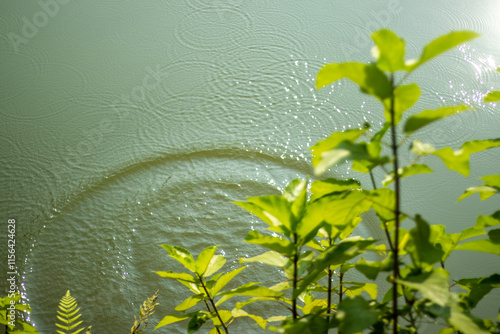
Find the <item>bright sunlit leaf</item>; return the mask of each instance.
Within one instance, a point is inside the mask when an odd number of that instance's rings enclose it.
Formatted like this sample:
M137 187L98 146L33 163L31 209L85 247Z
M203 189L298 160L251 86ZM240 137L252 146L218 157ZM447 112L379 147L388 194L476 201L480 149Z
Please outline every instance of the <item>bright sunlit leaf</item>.
M372 53L377 60L377 67L384 71L393 72L406 69L404 61L405 47L404 41L398 37L395 33L387 29L382 29L372 34L372 38L376 45L372 51Z
M410 134L423 127L429 124L442 118L462 112L471 109L471 107L466 105L458 105L460 106L448 107L444 107L434 110L425 110L417 114L412 116L406 121L404 130L406 134Z

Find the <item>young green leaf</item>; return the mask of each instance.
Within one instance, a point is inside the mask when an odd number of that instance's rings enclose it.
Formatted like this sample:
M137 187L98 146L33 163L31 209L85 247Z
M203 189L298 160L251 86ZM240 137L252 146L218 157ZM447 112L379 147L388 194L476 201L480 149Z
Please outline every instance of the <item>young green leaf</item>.
M398 169L398 174L400 178L402 178L418 174L427 173L432 173L433 171L427 165L423 164L415 164L407 166ZM386 175L386 176L382 182L383 186L385 187L391 183L394 182L394 172L390 172L392 173Z
M500 244L488 239L481 239L479 240L475 240L464 243L457 246L456 249L461 250L477 251L482 252L490 253L498 255L500 255Z
M377 61L377 67L383 71L393 72L406 69L404 61L405 47L404 41L391 31L387 29L382 29L372 34L372 38L376 45L372 50L372 54Z
M413 276L409 277L404 280L396 280L401 284L421 292L424 297L441 306L445 306L450 302L449 282L448 278L449 274L445 269L437 268L430 272L423 273L417 276Z
M414 70L421 65L440 54L454 47L462 44L479 36L477 33L469 31L457 31L441 36L434 40L424 47L423 53L418 60L408 61L406 63L408 72L410 72Z
M406 85L398 86L394 91L394 104L395 124L398 124L400 122L403 112L407 110L413 106L417 101L420 96L421 92L419 86L413 83ZM390 123L391 121L391 112L390 114L391 103L390 99L384 100L385 109L384 113L386 121Z
M470 154L476 153L488 149L500 146L500 138L495 139L483 140L476 140L464 143L461 148L455 151L448 147L446 147L436 151L432 145L428 144L424 144L417 140L414 141L411 150L414 153L421 155L432 154L438 156L450 170L454 170L465 176L468 176L470 171L469 162Z
M412 116L406 121L404 129L405 133L410 134L423 127L433 122L448 116L454 115L461 112L472 109L470 106L464 105L460 105L458 106L452 106L439 108L435 110L425 110L417 114Z
M486 95L484 99L484 103L487 103L496 102L500 101L500 91L492 91Z
M163 318L154 329L155 330L161 327L177 322L187 319L194 315L197 312L192 313L179 315L168 315Z
M219 270L220 270L225 263L226 261L225 257L221 255L214 255L211 259L203 275L203 277L208 277L214 274Z
M191 275L186 273L174 273L170 271L154 271L160 276L166 278L170 278L182 281L189 282L195 282L195 278Z
M232 271L221 276L210 291L211 295L215 295L238 274L244 269L248 267L245 266L240 268L239 268Z
M261 196L267 199L261 199L257 197L248 198L248 202L242 202L238 201L233 203L245 209L270 225L270 230L282 233L288 236L291 235L291 230L280 220L283 220L286 224L291 225L290 218L291 220L291 215L290 204L284 197L276 195L272 195L268 196ZM276 217L271 213L265 210L268 206L279 218ZM272 206L276 203L275 207ZM262 204L265 208L261 207Z
M362 92L372 95L382 101L392 95L392 86L389 80L384 73L380 69L373 65L369 65L356 62L349 63L335 63L324 65L319 72L316 79L316 88L318 89L330 84L340 79L347 78L359 85Z
M337 192L342 192L352 190L361 190L361 187L359 181L353 179L345 180L341 180L330 178L329 179L321 180L314 181L311 186L311 201L313 201L324 196Z
M253 285L253 283L249 283L251 284L246 284L234 289L218 293L217 296L225 296L226 298L234 296L246 296L257 297L276 298L280 298L284 296L284 294L278 291L273 290L269 288L261 286Z
M265 236L261 234L257 231L253 230L246 236L245 241L250 243L257 244L275 251L282 254L287 257L291 257L293 253L295 249L294 244L288 240L277 237Z
M269 251L255 257L247 258L242 258L240 259L240 263L249 262L258 262L274 266L283 267L284 267L286 263L289 260L282 255L281 254L274 251Z
M195 262L193 257L189 251L181 247L166 245L168 244L164 244L160 246L164 248L169 252L169 256L175 259L182 264L189 270L193 272L195 272L196 268L195 267Z
M473 187L466 189L465 193L461 195L458 199L458 202L465 198L475 193L479 193L481 200L485 200L499 192L500 192L500 175L488 175L490 176L485 176L480 179L486 181L483 186Z
M200 295L195 295L190 297L185 300L180 304L175 307L175 310L178 311L184 311L196 305L200 302L204 300L205 298L204 294L198 294Z
M196 260L195 266L195 270L198 275L203 276L209 264L212 259L217 248L216 246L210 246L205 249L201 252Z

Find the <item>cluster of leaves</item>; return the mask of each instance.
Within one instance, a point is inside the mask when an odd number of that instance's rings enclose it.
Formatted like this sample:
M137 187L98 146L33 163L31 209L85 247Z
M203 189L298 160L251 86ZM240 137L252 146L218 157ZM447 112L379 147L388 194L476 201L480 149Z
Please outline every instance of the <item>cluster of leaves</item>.
M142 334L145 330L154 311L155 306L160 304L155 302L157 301L159 291L157 290L153 296L144 301L140 308L139 313L139 319L135 318L134 325L131 327L130 334Z
M28 322L24 320L24 312L31 312L30 305L18 303L21 299L21 295L17 292L0 299L0 325L5 327L5 332L15 334L38 334L38 331Z
M193 333L210 319L214 326L210 333L228 333L228 327L236 317L251 317L264 329L269 322L280 321L280 326L268 328L284 333L327 333L330 328L338 328L338 333L349 334L368 330L372 333L417 333L420 324L439 318L446 323L439 333L500 333L500 319L480 319L471 313L482 298L495 288L500 287L500 274L450 281L445 262L454 250L478 251L500 255L500 229L491 229L500 224L500 210L488 216L479 216L475 224L459 233L448 234L444 225L431 225L420 215L409 215L402 210L400 179L418 174L434 172L428 165L419 162L427 156L437 156L447 168L464 176L470 173L469 159L471 154L500 146L500 139L475 140L466 142L458 149L447 147L437 149L430 143L420 141L416 136L424 126L472 109L469 105L447 106L403 116L419 99L421 91L416 83L402 84L412 72L436 56L478 36L474 32L458 31L439 37L427 45L418 59L405 60L405 42L390 30L380 30L371 35L375 43L372 53L376 61L368 64L355 62L327 64L317 74L316 87L321 88L346 77L359 86L362 92L373 96L380 102L386 121L380 129L364 128L335 133L311 147L314 172L318 176L341 160L351 160L353 170L370 175L372 184L366 187L356 180L323 179L312 182L305 180L293 180L281 195L258 196L236 203L268 224L268 231L252 230L244 241L264 247L267 251L256 257L240 259L242 263L257 262L280 268L285 278L267 289L252 282L222 293L222 288L245 267L223 274L216 274L224 263L224 257L215 254L216 247L210 247L201 252L197 260L184 248L162 245L172 257L181 263L192 273L157 272L160 276L175 279L190 289L194 294L175 308L183 314L167 315L156 328L189 318L188 333ZM387 239L378 241L352 235L366 211L373 211L380 221L380 229ZM264 319L241 310L248 304L262 301L275 301L289 310L290 314ZM467 189L459 201L477 192L483 201L500 191L500 175L483 176L484 185ZM252 297L230 310L221 310L220 306L229 298L237 295ZM409 154L413 156L409 165L400 167L402 144L412 139ZM344 279L354 268L368 279L362 282L355 282ZM391 285L382 297L377 296L382 288L377 282L382 274ZM485 103L500 101L500 92L490 92L484 99ZM385 177L377 184L373 171L378 168L385 172ZM207 308L188 313L183 312L202 302ZM399 225L406 219L411 227L408 231ZM458 294L452 291L453 284L464 290Z
M63 297L62 297L58 306L59 307L57 319L61 322L55 325L62 330L57 330L57 334L75 334L79 333L85 329L83 327L79 328L78 327L84 320L79 320L81 316L79 308L75 298L70 295L69 289ZM88 327L86 333L90 333L92 327Z

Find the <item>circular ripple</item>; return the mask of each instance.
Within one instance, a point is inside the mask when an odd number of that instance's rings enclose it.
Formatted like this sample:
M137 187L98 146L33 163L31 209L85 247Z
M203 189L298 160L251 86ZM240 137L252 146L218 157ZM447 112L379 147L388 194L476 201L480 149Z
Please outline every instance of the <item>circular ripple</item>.
M241 47L248 38L250 34L251 22L247 14L231 8L225 8L219 10L205 9L192 12L183 17L182 21L175 28L175 36L177 41L181 44L191 49L208 51L213 50L229 50Z

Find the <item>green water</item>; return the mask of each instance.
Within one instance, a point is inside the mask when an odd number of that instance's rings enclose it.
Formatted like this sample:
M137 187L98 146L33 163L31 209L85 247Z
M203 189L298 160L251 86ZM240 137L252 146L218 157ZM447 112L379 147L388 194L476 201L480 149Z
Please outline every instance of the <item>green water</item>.
M99 333L127 332L142 301L160 288L160 305L155 315L155 322L172 310L175 303L185 298L182 288L155 275L152 270L181 270L158 244L167 243L197 251L217 243L228 259L228 268L239 266L238 258L259 254L259 248L241 242L250 228L263 228L263 224L230 202L252 196L278 192L293 178L312 175L308 147L334 131L357 127L367 121L376 127L384 120L377 104L345 82L320 91L313 90L316 73L326 61L370 61L370 32L386 26L405 38L409 57L417 57L423 44L451 30L468 29L482 33L482 37L433 60L411 78L422 87L422 97L414 110L458 103L475 105L479 110L451 119L444 127L437 123L421 133L421 139L432 137L436 146L458 146L461 141L499 137L500 127L499 106L481 105L483 94L491 89L500 90L500 75L492 70L500 65L500 3L496 1L298 1L242 0L124 1L44 1L0 3L0 57L1 197L2 227L11 216L17 220L17 261L22 287L33 309L32 319L41 333L53 333L57 303L68 289L78 299L84 318ZM469 178L444 171L439 161L428 161L436 173L403 182L405 212L426 212L425 218L433 224L446 224L450 233L474 224L477 214L490 214L498 208L498 197L483 203L472 197L457 205L456 198L467 187L478 184L478 175L500 173L498 149L474 155ZM486 275L500 267L499 257L462 253L450 259L449 269L454 277ZM498 307L499 293L478 306L478 315L493 316ZM361 235L379 237L376 222L368 216L358 230ZM340 178L358 177L343 163L328 174ZM259 267L241 275L241 280L261 280ZM159 333L184 332L183 325L162 328ZM280 273L270 269L269 281L280 279ZM0 253L4 260L7 248L2 246ZM363 175L358 179L369 184Z

